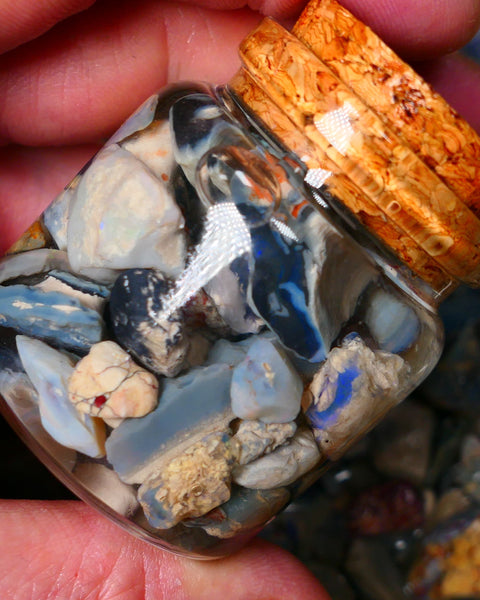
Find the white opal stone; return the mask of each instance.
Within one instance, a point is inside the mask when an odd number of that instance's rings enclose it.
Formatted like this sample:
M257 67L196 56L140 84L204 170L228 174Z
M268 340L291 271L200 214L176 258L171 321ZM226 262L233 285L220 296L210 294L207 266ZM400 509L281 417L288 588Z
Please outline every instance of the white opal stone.
M241 291L237 275L227 265L203 287L213 301L220 315L227 325L236 333L257 333L265 323L248 310L245 294Z
M38 393L25 373L12 372L8 369L0 370L0 393L3 398L17 418L47 453L54 457L56 462L69 472L73 471L76 462L77 452L60 444L48 434L42 424L39 409L39 398Z
M148 98L119 128L108 141L108 144L117 143L131 135L147 127L152 121L154 117L159 97L157 93Z
M161 180L165 182L169 182L173 170L176 164L174 158L172 144L172 138L168 121L158 121L153 123L138 136L133 136L121 144L122 148L128 151L135 156L144 164Z
M313 468L319 462L321 457L320 452L311 431L306 428L301 428L288 443L279 447L271 453L249 463L235 468L233 474L233 480L244 487L254 489L269 489L289 485Z
M78 412L68 399L68 380L73 372L73 365L70 358L40 341L24 336L17 336L17 346L22 364L33 385L39 394L39 408L42 424L45 429L56 441L65 446L76 450L92 457L102 457L105 453L105 426L101 420L91 418Z
M299 226L295 230L301 240L306 243L314 257L314 263L318 269L318 277L312 277L313 273L311 270L308 280L318 325L327 348L329 348L339 333L342 327L353 315L358 301L370 282L375 280L378 276L377 269L365 259L365 255L359 251L359 247L343 235L325 219L321 213L313 211L305 221L293 222L293 226Z
M303 386L301 379L286 356L277 348L273 342L263 338L258 338L250 347L243 361L235 367L232 378L231 391L232 410L237 417L244 419L258 419L266 423L285 423L294 420L300 409Z
M72 199L75 195L81 175L77 175L67 188L61 192L47 208L43 214L44 225L48 230L60 250L67 251L67 239L68 219L70 206Z
M81 412L95 417L120 419L145 416L156 407L158 399L158 382L155 376L135 363L130 355L114 342L110 341L104 341L92 346L90 353L78 362L69 380L68 389L70 401Z
M126 516L132 515L138 507L138 502L136 496L136 492L134 488L122 482L114 471L101 464L84 462L77 465L74 471L74 475L82 482L85 487L108 506L119 513Z
M395 353L398 353L410 348L417 338L420 332L420 321L412 308L389 292L381 289L377 289L370 300L366 311L365 320L374 338L382 350Z
M168 276L177 276L183 270L186 254L183 216L164 183L155 177L151 171L130 153L115 144L102 150L83 175L70 210L68 230L68 254L73 270L103 281L114 280L116 270L136 267L157 268Z
M45 272L54 269L69 271L70 269L67 253L63 251L53 249L43 248L4 257L0 261L0 283L21 276L25 276Z

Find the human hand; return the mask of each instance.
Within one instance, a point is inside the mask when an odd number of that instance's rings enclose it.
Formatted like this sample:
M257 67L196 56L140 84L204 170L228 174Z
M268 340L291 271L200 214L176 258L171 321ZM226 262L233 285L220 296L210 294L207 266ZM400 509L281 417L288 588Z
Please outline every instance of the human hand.
M261 17L251 9L209 11L201 7L233 9L246 4L245 0L203 0L166 3L153 0L139 0L134 7L129 1L59 0L18 0L14 3L0 0L0 52L4 52L0 62L0 147L0 211L0 253L10 246L72 177L115 128L147 97L168 82L189 79L225 83L238 67L237 44ZM420 3L413 0L343 0L344 5L369 24L395 49L411 60L431 59L450 52L464 44L477 30L480 19L480 4L475 0L426 0ZM427 77L465 117L480 130L480 81L478 67L455 54L429 63ZM277 18L293 22L306 0L252 0L249 4Z
M3 143L0 165L0 235L1 251L11 244L116 127L143 99L169 81L190 79L220 82L227 80L237 68L236 48L240 40L259 21L259 14L249 9L209 11L199 6L232 9L242 5L242 0L202 0L195 4L149 0L125 1L59 0L17 0L14 7L6 0L0 0L0 47L4 52L0 65L0 138ZM178 558L135 540L80 503L8 502L0 503L0 597L7 599L83 599L188 598L192 599L239 598L326 598L318 584L292 557L258 540L234 557L210 563L200 563ZM343 4L374 27L386 41L411 59L433 58L462 45L480 24L480 7L475 0L430 0L419 3L414 0L343 0ZM430 64L428 73L441 91L477 126L480 122L480 85L476 68L455 56ZM294 18L304 3L299 0L266 0L251 3L280 19Z

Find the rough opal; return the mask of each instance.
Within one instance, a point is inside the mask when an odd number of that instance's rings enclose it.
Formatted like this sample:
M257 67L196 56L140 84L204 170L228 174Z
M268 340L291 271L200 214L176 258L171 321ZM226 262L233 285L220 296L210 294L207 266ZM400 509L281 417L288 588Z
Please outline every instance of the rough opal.
M149 413L156 407L158 399L158 382L155 376L135 363L130 355L121 349L118 345L111 341L104 341L93 345L88 355L80 360L69 379L68 385L69 399L78 411L93 416L98 416L104 419L120 419L144 416Z
M143 267L158 268L168 275L178 275L183 269L185 257L185 241L183 231L183 217L163 181L156 178L152 172L132 154L116 145L111 145L101 151L81 179L69 209L67 245L70 264L75 271L108 281L114 277L115 271L133 267Z
M436 317L410 293L401 292L400 276L392 266L388 271L350 237L328 207L329 192L320 173L308 173L305 165L257 128L228 90L190 84L169 88L149 100L128 120L44 213L37 226L46 234L32 246L25 237L0 263L0 392L4 412L32 436L67 484L122 525L152 543L192 556L219 557L241 546L315 478L331 459L335 459L427 375L440 349Z
M164 318L160 317L162 310L162 301L167 297L173 283L164 277L161 272L150 269L131 269L122 273L115 281L110 295L110 314L116 339L133 354L141 363L154 372L171 377L179 373L183 368L190 346L189 339L185 332L184 320L178 310Z
M11 327L22 333L29 334L67 348L80 351L87 351L91 345L101 340L103 335L103 321L97 311L87 308L78 300L61 292L40 290L34 287L18 284L0 288L0 302L2 312L0 316L0 324L6 327Z
M39 408L42 424L46 431L57 441L67 447L72 448L91 457L102 457L105 453L104 445L105 439L105 426L103 422L92 418L77 411L68 399L68 381L73 371L72 362L69 358L40 341L23 336L17 336L17 345L23 367L37 391Z
M275 347L274 343L266 339L258 339L250 347L244 360L233 370L231 388L232 410L236 416L245 420L258 419L266 423L286 423L294 420L299 412L303 388L302 381L286 356Z

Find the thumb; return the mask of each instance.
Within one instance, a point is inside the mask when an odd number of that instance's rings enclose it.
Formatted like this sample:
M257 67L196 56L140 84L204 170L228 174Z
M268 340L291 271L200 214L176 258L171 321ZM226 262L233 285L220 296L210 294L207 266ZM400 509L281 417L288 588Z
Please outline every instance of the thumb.
M2 546L0 557L0 598L7 600L65 600L204 600L288 600L328 600L328 596L317 581L299 562L284 551L265 542L258 540L232 557L208 562L193 561L164 552L131 536L95 513L92 509L79 502L0 501L0 538Z

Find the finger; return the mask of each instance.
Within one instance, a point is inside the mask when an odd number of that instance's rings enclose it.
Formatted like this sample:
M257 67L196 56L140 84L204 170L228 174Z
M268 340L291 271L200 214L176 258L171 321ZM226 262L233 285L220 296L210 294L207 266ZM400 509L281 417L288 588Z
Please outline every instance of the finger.
M0 70L0 139L3 143L46 144L84 143L104 138L148 96L169 81L184 79L202 79L213 82L226 82L240 64L237 55L237 43L258 22L258 15L248 10L228 11L210 11L186 4L158 2L154 0L140 0L133 11L130 1L99 2L90 9L60 24L50 33L6 55ZM347 0L350 4L400 42L408 41L412 48L419 47L410 39L399 8L418 5L412 0L374 0L357 1ZM455 30L466 29L465 22L477 22L480 5L469 0L429 0L419 4L415 13L424 29L427 16L431 23L426 29L435 30L430 13L437 11L446 16L448 6L452 16L449 20ZM446 33L442 24L437 23L439 40L444 40Z
M305 5L305 0L180 0L180 1L189 3L211 9L216 9L229 10L247 7L264 15L279 19L291 18L297 16Z
M130 0L99 2L92 8L60 24L50 33L6 55L0 68L0 140L6 143L41 145L88 142L105 137L147 97L168 82L191 78L216 82L228 80L238 66L237 47L241 39L258 22L258 16L248 11L237 11L234 18L226 11L206 11L190 5L143 0L136 2L133 10Z
M432 58L458 49L471 39L480 26L480 2L475 0L399 0L339 0L342 4L370 26L390 45L403 56L410 59Z
M418 66L421 73L433 86L436 90L440 91L447 101L451 103L464 118L480 133L480 68L477 63L457 53L445 57L439 60Z
M21 600L58 600L65 597L71 600L108 600L163 600L258 600L267 598L309 600L327 600L327 596L318 582L299 562L285 552L260 540L232 557L212 562L196 562L169 554L134 538L121 530L83 504L75 502L51 502L1 501L0 506L0 538L3 542L0 557L0 597Z
M17 0L13 2L9 0L0 0L0 54L20 44L32 39L49 30L53 25L67 17L92 5L95 0L34 0Z

